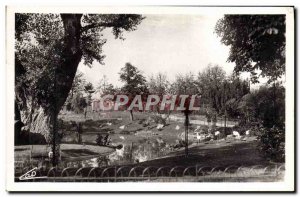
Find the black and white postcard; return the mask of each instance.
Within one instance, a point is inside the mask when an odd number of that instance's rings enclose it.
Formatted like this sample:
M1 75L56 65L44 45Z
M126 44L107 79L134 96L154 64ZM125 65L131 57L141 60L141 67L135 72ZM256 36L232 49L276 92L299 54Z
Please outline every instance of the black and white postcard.
M6 179L8 191L108 191L112 192L181 191L200 192L237 191L294 191L295 177L294 100L295 94L294 85L294 7L201 7L193 6L93 7L21 7L7 6L6 30L7 120L7 146Z

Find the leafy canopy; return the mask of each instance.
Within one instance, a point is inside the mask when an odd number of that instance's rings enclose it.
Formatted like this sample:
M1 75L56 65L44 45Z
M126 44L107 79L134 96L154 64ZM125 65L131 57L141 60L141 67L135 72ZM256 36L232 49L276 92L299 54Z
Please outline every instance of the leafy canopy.
M65 100L66 92L71 88L73 79L72 73L74 68L76 73L77 65L72 65L62 66L71 58L64 52L66 48L71 48L65 40L66 28L61 14L29 14L17 13L15 19L15 33L16 41L15 45L16 65L17 70L22 70L22 75L17 76L16 85L25 98L32 98L33 103L40 105L45 109L51 107L58 97L62 100ZM76 17L80 17L80 27L79 47L80 55L79 59L83 61L85 65L92 66L93 61L95 60L102 64L105 57L103 54L102 47L107 41L104 37L103 30L108 28L112 30L113 35L117 38L123 39L123 31L134 31L143 19L142 15L128 14L80 14ZM23 106L26 106L26 99L24 99ZM55 85L54 81L58 82Z
M235 72L250 72L252 82L258 82L257 72L261 71L260 75L263 77L268 77L270 82L280 78L285 72L285 46L286 42L285 35L286 30L285 21L285 15L226 15L218 21L215 27L215 31L220 38L221 36L221 42L227 46L230 46L230 53L228 58L228 62L235 62Z
M138 68L134 66L130 63L126 63L124 67L121 70L120 75L120 79L124 84L121 90L124 93L130 95L134 97L136 95L142 95L148 93L148 90L146 84L146 79L138 69Z

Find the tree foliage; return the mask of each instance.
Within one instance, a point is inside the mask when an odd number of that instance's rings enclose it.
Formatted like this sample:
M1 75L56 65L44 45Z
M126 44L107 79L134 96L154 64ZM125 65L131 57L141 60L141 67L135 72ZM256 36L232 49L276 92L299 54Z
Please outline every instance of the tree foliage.
M30 92L27 94L34 95L37 100L38 104L49 105L49 101L54 90L53 83L55 76L55 69L67 59L63 53L67 43L64 39L66 25L63 23L61 15L57 14L16 14L16 58L22 65L26 71L25 75L21 80L27 84L30 88ZM143 18L139 15L91 15L87 14L82 17L82 26L80 30L80 49L84 63L89 66L96 60L103 65L104 56L102 54L102 47L106 40L103 36L102 31L106 28L112 28L112 32L116 38L122 38L122 31L133 31ZM56 75L65 74L62 70L56 70ZM62 83L68 79L64 79L58 83ZM57 89L60 86L57 83ZM72 76L66 76L67 78Z
M71 108L76 112L74 113L79 113L83 112L84 108L86 108L88 104L86 101L87 100L83 97L82 93L79 92L75 94L71 101Z
M37 133L41 129L47 133L49 130L50 122L54 120L67 98L73 83L79 62L83 61L85 65L91 66L95 59L102 65L104 57L102 47L106 42L103 33L103 29L111 29L113 34L117 38L125 39L122 35L124 31L134 31L143 19L142 15L128 14L101 14L99 15L91 14L24 14L18 13L15 18L16 40L15 50L16 68L21 68L21 73L16 81L16 97L19 108L23 113L23 120L27 125L31 125L30 130ZM41 125L33 121L45 122L44 128L33 125Z
M254 121L261 122L263 126L267 128L271 128L275 126L282 130L285 124L285 89L279 82L271 86L263 86L249 94L245 95L239 104L239 110L242 117L249 121Z
M213 65L209 64L203 71L198 73L197 78L194 80L197 86L198 92L201 96L201 109L200 114L206 115L208 122L212 120L216 121L217 116L224 115L235 118L239 115L238 104L244 95L250 92L249 82L240 79L237 75L226 76L225 72L221 67L217 65Z
M142 100L145 100L149 92L146 83L146 79L138 69L138 68L129 63L126 63L124 67L121 70L120 75L120 79L124 84L121 88L121 93L126 95L130 98L129 99L128 105L130 103L136 95L141 95ZM132 121L133 117L132 110L130 110L130 115Z
M196 83L194 74L191 72L184 74L180 74L176 75L175 80L171 85L170 90L169 90L171 94L178 95L182 94L183 95L195 95L199 93L199 88Z
M211 66L213 65L208 65L208 67L204 70L203 71L198 73L197 79L197 83L199 87L199 91L201 95L202 104L203 103L210 105L211 108L215 109L218 114L221 110L222 108L222 96L224 96L223 92L221 91L222 89L222 85L225 80L226 75L225 71L219 66L217 65Z
M76 74L79 63L83 60L86 65L91 66L94 60L102 64L104 56L102 53L102 47L106 41L100 32L107 28L111 28L115 37L121 38L122 32L134 30L136 25L140 23L143 17L139 15L102 15L90 21L89 17L94 18L94 15L72 14L25 14L17 13L15 19L16 29L15 49L16 81L16 102L17 106L16 115L21 114L21 121L25 124L24 129L34 133L40 133L52 147L53 156L52 161L53 166L57 166L60 156L59 146L61 137L60 137L57 121L57 117L69 94Z
M261 127L260 129L259 127L259 134L258 138L260 142L259 147L259 149L265 157L271 160L279 162L284 162L285 158L285 132L284 128L280 128L276 127L268 128Z
M220 38L221 36L221 42L227 46L230 46L230 53L228 59L229 62L234 62L236 65L234 70L238 73L243 71L251 73L253 82L258 82L257 71L261 71L260 75L264 77L268 77L269 81L273 81L281 77L285 72L285 47L286 43L285 34L286 30L285 19L285 15L226 15L216 23L215 31Z
M155 75L150 76L149 80L148 80L147 84L149 91L151 94L155 94L161 97L162 96L167 93L169 89L170 83L167 78L167 75L163 73L160 72Z
M109 95L115 95L118 91L116 87L114 87L114 85L108 82L108 79L105 74L100 80L98 83L97 87L96 88L96 92L100 93L100 96Z
M141 95L146 94L148 93L148 89L146 85L146 79L142 74L140 70L138 70L138 68L134 66L130 63L126 63L124 67L122 68L120 74L120 79L124 84L121 89L121 91L131 97L133 97L136 95Z

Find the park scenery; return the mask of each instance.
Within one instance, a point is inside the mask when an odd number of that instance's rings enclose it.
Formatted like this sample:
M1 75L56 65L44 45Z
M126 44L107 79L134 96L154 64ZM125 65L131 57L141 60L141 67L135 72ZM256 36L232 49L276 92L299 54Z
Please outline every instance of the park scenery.
M285 75L286 15L223 15L219 16L191 15L85 14L15 13L15 80L14 157L15 181L40 182L181 182L272 182L283 181L285 170Z

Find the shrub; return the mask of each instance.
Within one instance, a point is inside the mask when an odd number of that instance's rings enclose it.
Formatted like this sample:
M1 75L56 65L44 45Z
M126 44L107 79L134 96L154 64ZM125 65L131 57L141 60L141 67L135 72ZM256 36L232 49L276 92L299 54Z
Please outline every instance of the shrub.
M285 128L281 129L277 127L274 127L270 129L261 127L259 130L259 133L258 138L260 143L259 146L261 152L262 152L264 156L273 161L277 161L281 162L284 161L285 157Z
M75 95L72 99L71 104L71 108L76 112L74 113L79 113L83 112L84 108L88 106L87 105L86 99L82 96L83 95L79 93Z
M155 123L160 124L166 125L166 118L164 118L159 114L157 115L153 115L152 118L153 119Z
M98 146L102 146L103 144L103 136L101 134L97 134L96 143Z

